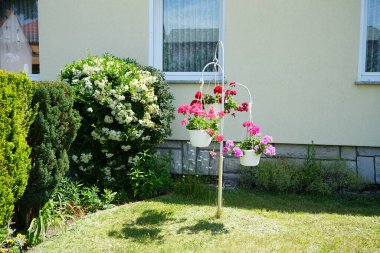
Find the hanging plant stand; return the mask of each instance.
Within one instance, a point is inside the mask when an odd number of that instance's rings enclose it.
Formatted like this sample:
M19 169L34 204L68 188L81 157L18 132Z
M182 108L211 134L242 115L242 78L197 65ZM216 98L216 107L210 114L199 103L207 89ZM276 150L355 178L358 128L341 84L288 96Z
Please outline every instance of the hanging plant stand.
M228 147L223 147L224 122L225 114L231 113L231 110L248 112L250 121L244 121L243 126L247 128L247 139L233 149L235 153L235 157L240 157L240 163L245 166L256 166L259 164L261 155L257 155L255 151L258 147L258 152L262 153L264 148L266 156L268 153L266 144L261 141L261 134L259 134L259 127L255 126L252 121L252 96L248 87L240 83L234 82L230 83L230 89L225 90L225 85L224 66L219 64L217 56L220 47L223 60L224 58L224 49L222 41L218 41L216 47L213 61L206 64L202 71L200 82L200 89L195 95L195 99L189 105L183 104L178 107L178 113L188 116L180 123L187 126L191 145L195 147L208 147L213 139L219 142L220 148L218 166L218 192L216 217L219 218L222 213L223 165L224 159L225 149ZM205 82L203 77L205 72L208 67L213 67L214 74L214 86L213 95L210 95L207 90L205 95L203 92ZM233 97L237 94L234 88L237 85L244 88L249 96L249 102L242 103L240 107ZM254 145L241 145L248 140L253 141ZM233 141L226 141L229 145L228 150L234 146ZM271 138L265 139L267 136L263 138L269 145ZM210 155L215 156L216 152L210 150ZM249 150L241 150L240 147L244 147ZM256 141L258 142L256 149ZM251 147L255 149L250 150Z

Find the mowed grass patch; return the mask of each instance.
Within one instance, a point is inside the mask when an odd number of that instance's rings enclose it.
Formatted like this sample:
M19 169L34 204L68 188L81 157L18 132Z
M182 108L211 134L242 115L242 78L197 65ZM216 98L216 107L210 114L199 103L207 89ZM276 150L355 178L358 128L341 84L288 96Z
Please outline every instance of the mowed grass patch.
M31 250L30 252L269 252L273 251L286 252L318 252L322 251L345 252L373 252L380 251L380 197L349 195L342 195L330 197L318 197L288 194L275 194L235 190L225 192L223 214L219 220L214 217L216 210L214 197L201 200L190 199L180 195L168 195L146 201L132 203L92 214L76 222Z

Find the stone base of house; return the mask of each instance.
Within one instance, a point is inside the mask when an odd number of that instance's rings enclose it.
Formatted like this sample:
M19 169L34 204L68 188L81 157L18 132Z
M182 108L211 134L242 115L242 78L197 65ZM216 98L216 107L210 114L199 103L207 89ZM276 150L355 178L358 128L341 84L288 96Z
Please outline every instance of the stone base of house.
M215 148L212 143L208 148L195 148L186 141L181 141L169 140L157 147L158 150L161 155L166 155L170 154L172 158L172 174L192 174L216 176L218 172L219 145L215 144ZM363 147L341 146L314 145L316 159L327 163L335 161L339 159L345 160L349 168L356 172L359 176L373 184L380 184L380 147ZM276 144L276 158L262 157L263 160L277 159L281 159L285 158L289 161L302 163L307 155L308 148L307 145L289 144ZM226 181L238 181L240 176L240 166L239 159L232 157L226 157L224 160L224 177ZM210 157L209 153L214 147L218 155L214 158Z

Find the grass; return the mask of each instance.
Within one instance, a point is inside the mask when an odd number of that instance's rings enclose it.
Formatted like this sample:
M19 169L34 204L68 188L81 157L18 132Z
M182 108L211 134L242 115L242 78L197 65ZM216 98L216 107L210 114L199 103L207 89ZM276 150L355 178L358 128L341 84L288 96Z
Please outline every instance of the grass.
M275 194L235 190L224 193L224 209L220 219L215 218L216 207L214 198L217 194L208 195L202 200L192 200L180 195L168 195L145 201L128 204L89 215L71 225L66 229L34 248L29 252L219 252L380 252L380 197L351 195L327 197L318 197L288 194Z

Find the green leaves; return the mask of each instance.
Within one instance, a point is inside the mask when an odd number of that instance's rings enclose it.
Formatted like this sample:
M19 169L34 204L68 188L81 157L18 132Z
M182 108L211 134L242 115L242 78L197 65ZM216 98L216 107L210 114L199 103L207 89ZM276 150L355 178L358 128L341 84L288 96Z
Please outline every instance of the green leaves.
M35 110L31 105L33 90L33 84L25 74L8 73L0 69L0 227L6 226L13 212L13 208L14 202L18 200L22 195L26 186L31 165L29 156L31 151L26 139L30 125L34 119L35 114Z

